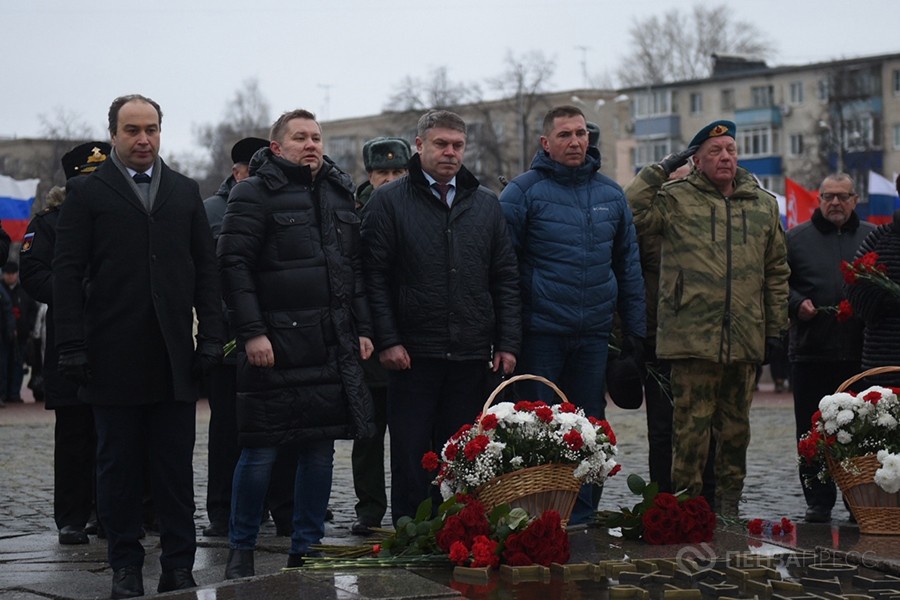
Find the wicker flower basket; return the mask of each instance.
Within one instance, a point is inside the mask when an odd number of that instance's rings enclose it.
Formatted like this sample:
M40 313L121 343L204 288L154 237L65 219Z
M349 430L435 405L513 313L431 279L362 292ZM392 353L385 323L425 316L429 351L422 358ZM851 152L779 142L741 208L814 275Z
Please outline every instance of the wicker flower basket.
M827 455L826 460L830 474L839 487L857 522L861 533L883 535L900 535L900 493L887 493L874 483L874 474L881 465L874 454L851 458L840 464ZM900 367L879 367L865 371L845 381L836 391L843 392L856 382L869 376L892 372L900 372Z
M512 508L522 508L530 515L538 515L547 510L556 510L560 515L563 528L567 525L581 486L580 481L574 477L575 464L558 464L554 463L521 469L495 478L475 489L471 494L490 510L503 503L509 504ZM515 376L500 383L487 399L482 412L486 411L504 388L519 380L536 380L550 387L565 403L569 400L556 385L542 377L528 374Z

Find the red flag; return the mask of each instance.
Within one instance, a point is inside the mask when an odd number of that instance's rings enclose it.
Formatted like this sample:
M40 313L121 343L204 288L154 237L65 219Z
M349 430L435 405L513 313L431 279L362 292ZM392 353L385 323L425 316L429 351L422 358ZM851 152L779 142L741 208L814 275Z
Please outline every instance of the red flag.
M815 210L818 206L818 191L807 190L791 179L785 178L786 213L787 221L787 227L789 228L809 220Z

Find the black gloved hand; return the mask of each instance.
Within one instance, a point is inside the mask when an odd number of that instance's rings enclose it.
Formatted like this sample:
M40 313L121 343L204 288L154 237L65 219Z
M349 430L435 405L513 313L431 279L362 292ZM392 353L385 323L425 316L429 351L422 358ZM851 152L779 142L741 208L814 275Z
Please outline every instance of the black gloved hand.
M699 149L699 146L691 146L686 149L676 153L670 154L665 157L658 163L661 167L667 176L686 163L691 156Z
M623 337L621 354L622 358L631 357L634 361L638 368L642 371L644 367L644 338L631 334L625 334Z
M82 349L60 351L58 359L58 370L66 379L78 385L83 386L88 384L91 380L91 371L88 362L88 358L86 350Z
M781 338L777 337L766 337L765 342L765 349L763 365L769 364L776 354L783 351L783 344Z
M222 363L224 356L223 344L215 342L202 342L198 344L193 356L191 368L191 375L193 379L198 380L202 379L213 367Z

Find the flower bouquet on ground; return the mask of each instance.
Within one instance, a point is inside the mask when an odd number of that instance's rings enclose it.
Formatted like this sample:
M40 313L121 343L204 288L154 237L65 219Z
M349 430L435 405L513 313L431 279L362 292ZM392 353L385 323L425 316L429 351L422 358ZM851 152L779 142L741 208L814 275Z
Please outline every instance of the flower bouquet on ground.
M643 499L632 508L622 508L619 512L611 511L601 512L598 518L602 525L611 528L619 526L625 539L640 539L649 544L699 543L712 540L716 524L716 518L705 498L701 496L692 498L684 493L675 494L660 492L658 484L654 482L647 483L638 475L632 474L627 477L627 485L632 492Z
M887 533L900 534L900 424L900 404L896 389L874 386L858 393L846 391L853 383L867 376L893 371L900 371L900 367L879 367L862 373L844 382L835 394L826 396L819 402L819 409L812 417L810 430L802 436L798 444L799 460L819 465L817 476L822 481L833 478L841 489L863 533Z
M582 410L570 403L558 388L546 379L530 375L521 375L505 381L492 393L474 424L466 424L447 441L439 456L431 451L422 458L423 467L437 473L434 483L439 486L443 498L449 498L459 493L470 493L490 509L504 503L523 508L530 514L540 514L549 509L557 510L563 525L567 522L580 486L585 483L600 483L617 472L615 435L608 422L585 416ZM548 385L562 398L560 403L552 405L539 401L501 402L492 406L492 402L503 387L521 379L535 379Z
M488 512L483 504L472 496L461 494L452 496L440 505L436 516L432 516L432 502L428 498L419 505L415 517L402 517L398 521L396 529L373 545L361 547L320 546L315 549L324 551L325 556L309 558L304 568L382 567L433 566L450 566L496 569L502 564L512 566L549 565L553 563L567 563L570 557L568 536L561 526L559 513L551 510L535 516L528 515L523 509L501 504Z

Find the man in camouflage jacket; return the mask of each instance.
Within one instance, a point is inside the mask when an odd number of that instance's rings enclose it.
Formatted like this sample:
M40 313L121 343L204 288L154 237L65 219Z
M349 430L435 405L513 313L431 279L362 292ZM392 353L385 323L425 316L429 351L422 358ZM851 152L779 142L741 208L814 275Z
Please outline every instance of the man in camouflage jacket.
M635 225L640 235L657 233L662 236L657 335L657 356L671 361L671 380L674 403L673 488L686 489L692 496L700 493L710 434L716 439L716 510L724 515L737 515L746 469L746 452L749 442L749 412L757 366L778 343L787 325L788 275L785 240L775 199L761 188L749 172L738 167L734 122L719 120L701 129L688 146L700 146L693 158L695 169L691 176L665 184L655 198L632 203Z

